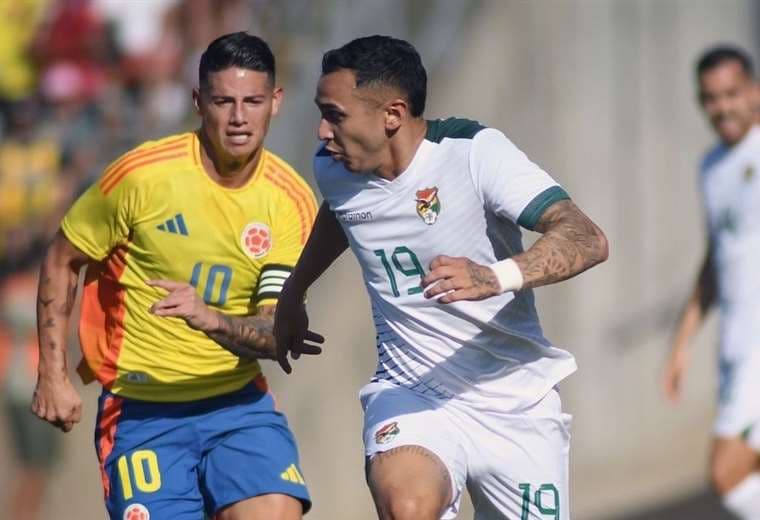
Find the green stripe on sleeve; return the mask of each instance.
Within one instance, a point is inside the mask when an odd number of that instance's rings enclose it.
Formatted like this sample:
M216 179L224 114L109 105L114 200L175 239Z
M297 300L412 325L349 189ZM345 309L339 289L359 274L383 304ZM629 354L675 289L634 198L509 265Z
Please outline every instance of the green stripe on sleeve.
M525 208L520 215L517 223L526 229L533 230L544 213L551 205L561 200L571 199L564 189L559 186L554 186L545 190L536 196Z

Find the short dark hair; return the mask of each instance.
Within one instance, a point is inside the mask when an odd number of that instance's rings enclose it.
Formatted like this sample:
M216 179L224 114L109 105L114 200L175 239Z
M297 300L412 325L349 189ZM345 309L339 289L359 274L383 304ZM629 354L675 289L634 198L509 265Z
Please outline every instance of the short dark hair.
M697 63L696 68L697 79L701 78L704 73L725 63L733 61L739 63L746 75L751 78L754 76L754 68L752 60L748 53L738 47L730 45L721 45L709 49L702 54Z
M427 84L427 75L419 54L409 42L387 36L374 35L355 39L339 48L331 50L325 53L322 60L322 75L326 75L341 69L348 69L355 72L357 87L368 86L387 86L396 88L406 96L413 117L421 117L425 108Z
M208 74L218 72L233 67L237 67L250 70L267 73L271 82L275 82L275 58L268 44L259 37L243 32L237 32L224 35L211 42L201 57L199 69L199 84L201 88L208 87Z

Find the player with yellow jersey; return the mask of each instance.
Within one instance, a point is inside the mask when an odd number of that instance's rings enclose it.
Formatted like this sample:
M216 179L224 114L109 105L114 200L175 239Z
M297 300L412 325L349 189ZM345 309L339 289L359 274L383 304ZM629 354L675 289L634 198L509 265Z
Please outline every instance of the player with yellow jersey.
M40 333L40 371L32 411L68 432L80 418L82 404L65 371L64 335L73 304L79 267L87 265L79 330L83 356L78 372L86 383L95 379L102 385L95 442L101 468L106 504L111 518L144 518L201 519L204 514L222 519L298 519L310 506L294 440L283 415L276 411L257 358L273 358L272 316L279 293L306 241L317 210L311 189L288 164L262 146L272 116L277 114L283 91L274 84L274 59L267 44L255 36L236 32L213 41L200 60L200 87L192 95L202 121L200 130L148 142L116 159L68 211L43 263L38 299L38 325Z

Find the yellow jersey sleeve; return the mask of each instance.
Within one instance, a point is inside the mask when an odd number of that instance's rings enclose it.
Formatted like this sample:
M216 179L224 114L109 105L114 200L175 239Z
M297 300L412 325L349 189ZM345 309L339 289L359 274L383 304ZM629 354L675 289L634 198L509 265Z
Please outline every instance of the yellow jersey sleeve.
M279 172L277 176L269 179L278 189L280 196L276 212L272 221L272 247L261 269L255 298L257 306L275 304L283 285L296 263L310 234L317 211L316 201L312 189L293 170Z
M127 177L117 183L109 183L109 169L100 181L93 184L73 205L63 218L61 228L65 235L76 247L95 260L103 260L115 246L127 243L135 214L139 214L140 197L138 186L133 177Z

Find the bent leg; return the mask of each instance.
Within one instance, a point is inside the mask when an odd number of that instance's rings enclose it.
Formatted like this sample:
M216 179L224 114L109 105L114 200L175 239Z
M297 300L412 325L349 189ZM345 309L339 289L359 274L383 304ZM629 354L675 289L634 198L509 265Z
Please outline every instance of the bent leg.
M741 438L714 438L711 457L711 478L714 489L721 496L724 506L739 518L745 520L757 520L760 516L760 459L757 452Z
M713 439L711 454L711 463L710 471L713 488L720 496L724 496L751 474L760 470L758 455L745 441L739 438L718 438Z
M198 428L205 449L199 469L201 488L206 504L207 514L226 520L249 519L259 520L280 519L285 520L298 519L309 510L311 503L300 463L295 440L284 416L275 410L272 397L249 388L219 399L221 405L205 415L205 421Z
M300 520L302 517L302 512L303 506L299 500L291 496L280 494L268 494L242 500L224 508L215 515L215 520Z
M562 413L560 396L553 390L531 408L516 414L504 413L495 408L492 412L481 414L467 425L471 441L468 447L470 466L470 471L467 484L475 511L475 520L566 520L570 518L568 461L570 416Z
M420 446L405 445L377 454L369 460L367 473L369 486L377 509L380 520L438 520L452 501L451 480L446 466L434 453Z
M453 421L446 402L389 383L379 382L366 385L360 394L364 412L364 440L368 482L380 520L423 519L451 519L456 517L468 470L462 430Z
M710 467L711 481L715 490L721 497L725 507L740 518L755 520L760 519L760 460L758 456L760 449L760 401L757 397L760 393L760 379L756 376L760 370L760 356L754 355L731 363L725 362L721 364L721 391L718 415L715 425Z

